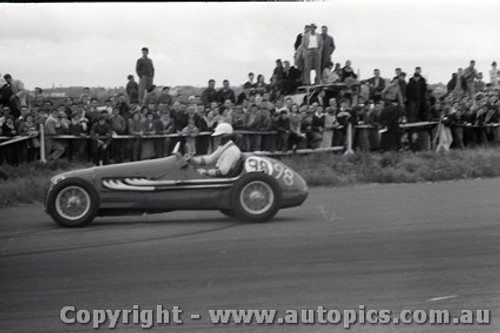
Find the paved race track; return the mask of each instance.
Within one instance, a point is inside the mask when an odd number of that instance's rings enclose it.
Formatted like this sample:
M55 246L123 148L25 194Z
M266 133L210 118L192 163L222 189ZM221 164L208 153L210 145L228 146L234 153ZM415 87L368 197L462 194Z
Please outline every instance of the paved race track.
M0 210L0 332L92 332L90 325L64 325L60 319L60 310L68 304L80 309L133 309L134 304L143 309L156 309L156 305L163 305L166 310L178 305L182 310L183 325L154 325L154 331L225 332L273 331L288 332L343 332L342 325L325 324L307 325L214 325L209 322L208 309L277 309L283 316L286 309L360 309L389 309L397 315L404 309L449 309L453 315L462 309L491 309L491 325L354 325L349 332L500 332L500 179L415 185L375 185L330 189L313 189L303 207L281 211L270 224L247 224L235 222L215 212L176 212L168 214L119 218L100 218L84 229L58 228L37 204ZM115 332L140 332L140 325L119 324ZM201 314L201 319L190 319L192 313Z

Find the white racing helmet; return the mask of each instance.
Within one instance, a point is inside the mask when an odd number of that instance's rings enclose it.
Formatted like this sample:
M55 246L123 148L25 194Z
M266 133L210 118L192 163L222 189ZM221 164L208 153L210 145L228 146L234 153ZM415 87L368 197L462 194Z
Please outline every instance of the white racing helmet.
M233 134L233 128L231 124L227 123L221 123L217 125L213 134L211 135L214 136L229 135Z

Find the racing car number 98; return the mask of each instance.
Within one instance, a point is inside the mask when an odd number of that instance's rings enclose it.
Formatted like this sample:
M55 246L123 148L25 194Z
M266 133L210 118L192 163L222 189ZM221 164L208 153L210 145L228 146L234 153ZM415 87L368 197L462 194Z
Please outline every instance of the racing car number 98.
M273 163L267 159L255 156L251 156L245 160L245 170L248 172L258 171L262 171L275 178L278 179L282 178L285 184L290 186L293 185L293 173L290 169L283 165L279 163Z

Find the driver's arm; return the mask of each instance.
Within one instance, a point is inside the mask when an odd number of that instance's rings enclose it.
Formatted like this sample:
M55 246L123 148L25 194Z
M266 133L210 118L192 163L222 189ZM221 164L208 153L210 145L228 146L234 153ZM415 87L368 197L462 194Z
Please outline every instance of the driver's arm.
M219 158L220 154L221 156L222 151L219 146L212 154L203 156L198 156L192 157L188 160L192 163L196 165L203 166L208 165L215 164Z

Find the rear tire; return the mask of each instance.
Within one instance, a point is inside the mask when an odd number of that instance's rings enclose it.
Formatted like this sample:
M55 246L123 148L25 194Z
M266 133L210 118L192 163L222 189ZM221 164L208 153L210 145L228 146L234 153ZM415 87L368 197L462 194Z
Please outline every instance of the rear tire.
M252 172L242 176L234 183L231 194L231 206L236 217L244 221L251 222L264 222L273 218L278 211L281 205L282 196L281 189L276 179L264 173L258 172Z
M49 193L47 200L47 211L56 223L65 227L80 227L90 224L99 211L99 201L98 194L94 187L85 180L75 178L60 181Z

